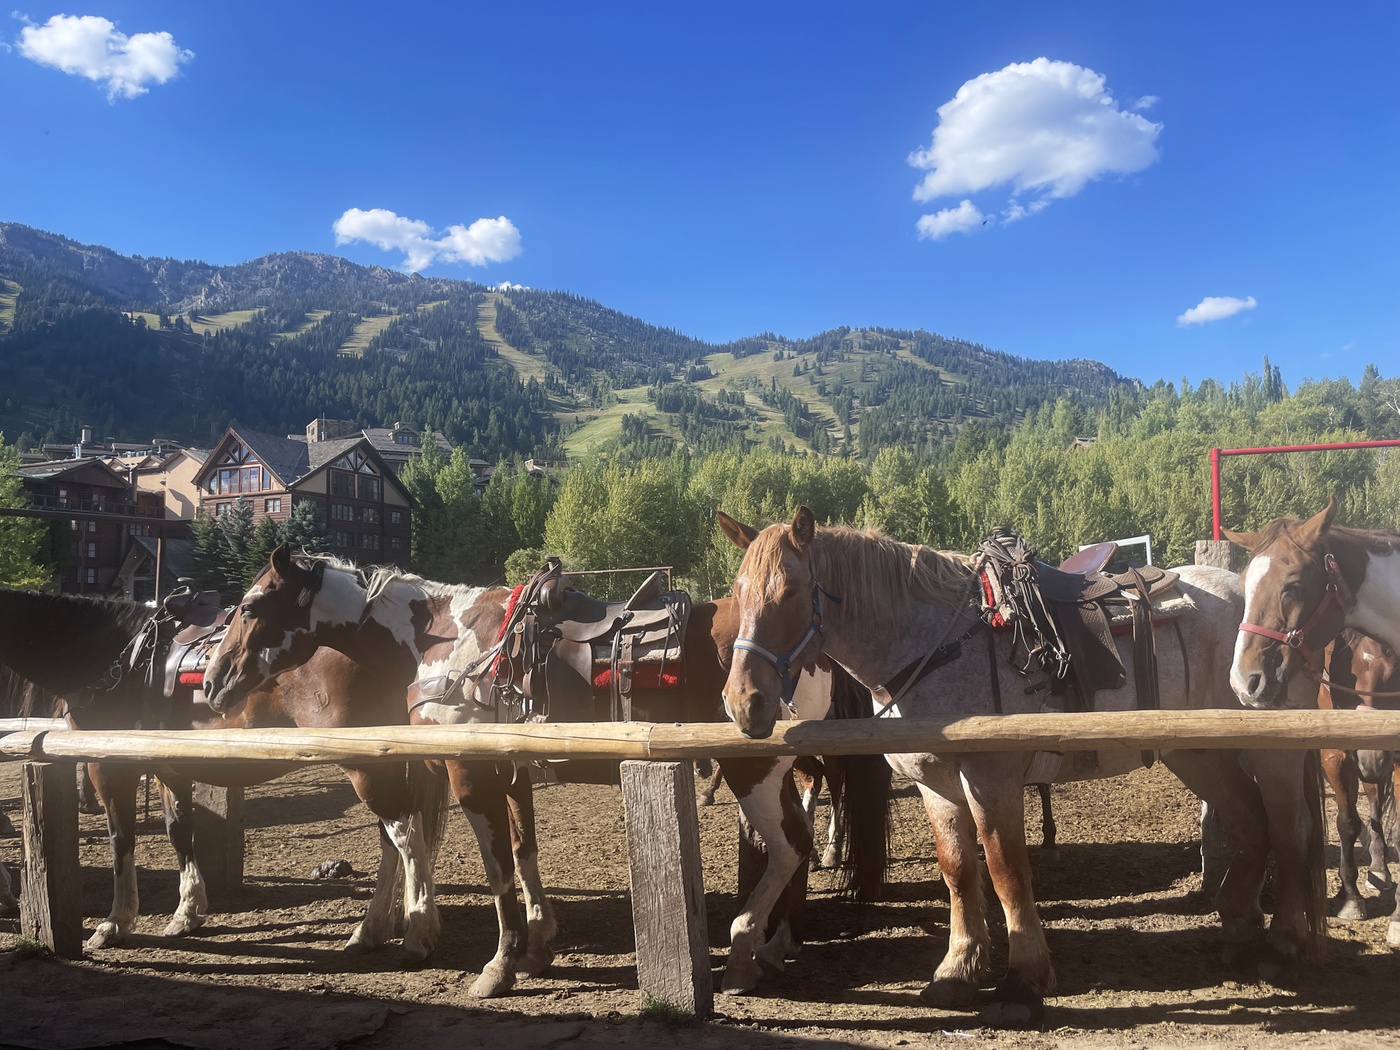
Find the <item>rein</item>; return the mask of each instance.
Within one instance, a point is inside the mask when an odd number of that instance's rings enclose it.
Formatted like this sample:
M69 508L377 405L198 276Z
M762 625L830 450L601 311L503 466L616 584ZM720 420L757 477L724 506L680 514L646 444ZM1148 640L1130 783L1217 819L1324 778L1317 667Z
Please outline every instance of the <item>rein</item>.
M1310 679L1321 685L1325 685L1331 692L1340 692L1364 698L1395 698L1400 697L1400 690L1381 691L1377 690L1362 690L1338 684L1332 681L1329 673L1325 671L1319 673L1315 672L1309 667L1304 672Z
M820 637L822 628L821 599L822 595L838 605L842 599L827 592L814 579L812 594L812 616L806 631L796 645L782 653L774 652L752 638L739 636L733 644L732 651L748 651L764 659L775 668L782 684L782 701L789 710L795 713L794 697L800 672L796 675L792 674L795 659L815 637Z
M1301 653L1307 667L1311 669L1316 652L1307 645L1306 636L1314 628L1331 605L1335 604L1345 612L1355 606L1356 598L1343 576L1334 556L1330 552L1324 556L1324 565L1328 579L1323 597L1315 610L1302 626L1284 632L1248 622L1240 624L1239 632L1256 634L1282 643ZM1322 642L1322 647L1336 637L1336 633Z

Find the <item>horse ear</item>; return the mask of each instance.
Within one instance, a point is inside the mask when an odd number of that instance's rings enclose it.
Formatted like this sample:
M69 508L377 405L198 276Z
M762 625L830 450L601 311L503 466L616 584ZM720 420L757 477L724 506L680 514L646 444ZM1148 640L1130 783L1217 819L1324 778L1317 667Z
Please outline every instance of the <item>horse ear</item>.
M298 606L305 607L310 606L323 585L326 563L317 559L312 565L309 572L309 578L304 585L302 590L298 597Z
M1252 552L1257 545L1260 533L1256 532L1236 532L1222 528L1222 533L1226 539Z
M758 530L742 523L733 518L722 511L717 511L717 523L724 534L728 539L741 549L747 549L751 543L759 534Z
M293 565L290 548L284 543L277 546L273 551L270 558L271 567L281 577L287 576Z
M791 525L791 537L795 545L800 548L807 546L814 539L815 529L815 519L811 510L804 505L798 508Z
M1308 520L1304 525L1303 533L1315 539L1319 538L1332 524L1341 505L1335 493L1330 496L1328 506Z

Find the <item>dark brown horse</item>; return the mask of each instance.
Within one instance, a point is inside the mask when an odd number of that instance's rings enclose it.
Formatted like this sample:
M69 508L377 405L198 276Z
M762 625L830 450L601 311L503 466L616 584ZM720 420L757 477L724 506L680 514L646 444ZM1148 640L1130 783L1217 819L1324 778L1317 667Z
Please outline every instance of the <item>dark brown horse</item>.
M440 584L394 570L362 571L331 559L298 560L279 547L266 571L245 596L207 670L206 691L216 709L231 709L270 678L303 664L322 647L352 654L401 694L457 675L464 683L454 699L415 700L409 717L412 724L460 724L517 720L518 714L497 687L499 676L519 673L496 644L510 609L511 590ZM789 772L793 760L725 760L723 770L750 826L767 846L767 860L731 929L731 948L723 988L743 992L757 984L764 966L780 969L798 939L804 885L789 890L812 847L811 829ZM554 926L540 883L535 854L510 850L508 808L512 798L520 804L517 819L522 834L534 834L528 782L511 763L451 761L444 763L452 791L476 832L502 929L498 950L472 989L475 995L495 995L509 989L529 958L548 961ZM695 603L685 626L685 674L679 688L637 689L630 716L637 721L712 721L721 718L720 697L738 627L732 601ZM518 868L525 891L525 923L516 899L514 874ZM786 893L791 910L768 921ZM883 822L879 827L878 864L884 865ZM831 699L816 689L820 718Z
M132 603L0 589L0 663L49 692L66 698L66 715L73 728L99 730L146 728L236 728L366 726L402 723L404 699L346 657L331 650L318 651L303 665L251 692L237 711L217 716L188 687L167 698L162 687L148 685L143 666L124 667L123 654L152 619L152 610ZM345 768L359 796L381 821L382 855L378 888L346 948L367 951L394 936L394 904L400 860L406 866L404 948L410 962L424 958L436 942L439 927L432 899L429 833L436 832L442 792L417 766L389 763ZM193 851L191 798L193 780L224 786L244 786L269 780L295 767L245 766L157 766L168 835L180 864L180 904L163 934L182 936L200 927L207 912L207 893ZM107 815L115 878L112 910L86 944L92 950L121 943L140 910L134 857L137 787L143 768L123 763L91 763L88 768Z
M1354 848L1358 836L1366 830L1370 859L1368 880L1374 889L1395 891L1387 856L1398 843L1390 840L1396 831L1393 821L1400 769L1392 752L1323 749L1322 762L1337 804L1336 820L1340 849L1337 917L1353 922L1367 918L1364 899L1359 890ZM1325 709L1400 710L1400 658L1390 646L1358 631L1346 628L1328 647L1324 657L1325 674L1318 693L1318 706ZM1391 947L1400 947L1400 901L1398 901L1386 934ZM1362 822L1357 808L1358 786L1366 790L1371 813L1369 828ZM1383 815L1388 808L1392 820L1388 836Z

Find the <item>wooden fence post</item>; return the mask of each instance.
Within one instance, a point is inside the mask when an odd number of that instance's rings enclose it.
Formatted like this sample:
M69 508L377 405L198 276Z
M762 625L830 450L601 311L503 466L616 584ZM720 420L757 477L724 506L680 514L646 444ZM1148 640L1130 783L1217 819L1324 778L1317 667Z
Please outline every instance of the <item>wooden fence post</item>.
M20 897L22 934L40 941L61 958L82 958L82 901L78 846L77 797L76 773L71 763L24 763L22 767L22 784L24 875Z
M1235 549L1229 540L1196 540L1194 564L1215 566L1237 572L1242 566L1237 563Z
M224 788L196 782L193 786L192 800L194 825L193 840L197 862L211 894L227 897L239 891L242 885L244 865L243 787Z
M639 988L645 995L700 1019L709 1019L713 1009L713 978L710 966L706 912L693 769L691 761L623 761L620 768L627 836Z

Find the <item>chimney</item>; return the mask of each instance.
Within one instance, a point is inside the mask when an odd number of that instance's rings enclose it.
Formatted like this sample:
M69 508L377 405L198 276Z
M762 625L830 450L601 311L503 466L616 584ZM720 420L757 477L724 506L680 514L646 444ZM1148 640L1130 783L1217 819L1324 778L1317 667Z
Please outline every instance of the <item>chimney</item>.
M80 443L83 445L90 445L93 441L93 428L89 425L82 425L80 428Z

